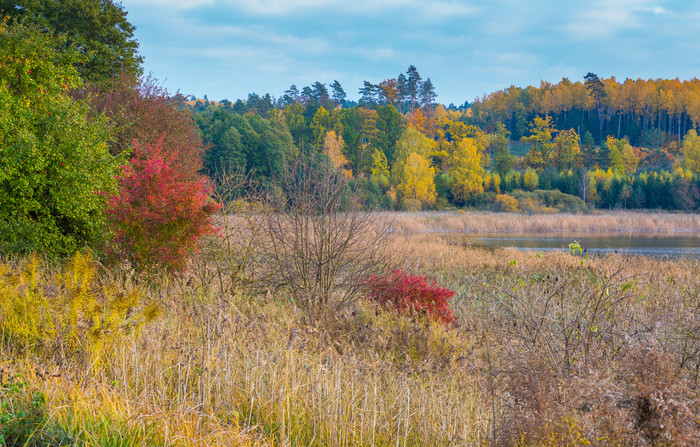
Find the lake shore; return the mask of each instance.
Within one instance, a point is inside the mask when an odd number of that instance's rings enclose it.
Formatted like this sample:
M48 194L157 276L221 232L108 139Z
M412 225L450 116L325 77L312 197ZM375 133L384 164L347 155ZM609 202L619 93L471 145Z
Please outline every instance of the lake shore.
M601 212L593 214L572 214L568 213L552 214L497 213L493 212L428 211L419 212L380 213L383 218L390 220L391 231L406 233L463 233L467 234L512 233L582 233L677 234L700 235L700 214L648 212L648 213L623 211Z

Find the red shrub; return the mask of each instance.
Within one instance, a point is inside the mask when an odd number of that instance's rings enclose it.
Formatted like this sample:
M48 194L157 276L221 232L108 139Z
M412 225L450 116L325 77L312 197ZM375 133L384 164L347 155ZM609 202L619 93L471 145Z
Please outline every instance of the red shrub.
M439 286L433 279L420 275L409 275L406 271L396 270L389 276L373 276L367 279L367 283L369 290L369 297L375 300L384 306L392 307L402 313L413 313L424 314L448 326L456 324L456 320L448 306L448 301L455 295L454 291Z
M203 177L194 179L186 177L174 163L173 156L163 151L160 142L154 146L135 145L135 154L129 165L122 167L123 173L119 181L119 194L110 198L106 212L112 227L116 234L117 252L125 257L139 270L147 270L161 265L171 272L183 271L190 253L198 248L198 241L201 236L214 232L211 216L221 207L208 197L211 191Z

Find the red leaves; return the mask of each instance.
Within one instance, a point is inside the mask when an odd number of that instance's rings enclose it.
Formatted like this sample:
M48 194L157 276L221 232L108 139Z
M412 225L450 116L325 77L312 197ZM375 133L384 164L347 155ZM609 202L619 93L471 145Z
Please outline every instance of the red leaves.
M456 325L456 320L448 306L448 301L455 295L454 291L439 286L434 280L422 275L409 275L406 271L396 270L389 276L378 277L374 275L366 280L369 291L368 296L384 306L393 308L402 313L414 313L423 314L440 322L447 326Z
M173 162L173 156L163 152L160 143L154 146L135 146L135 155L128 166L122 166L122 175L119 182L119 195L111 197L106 211L115 232L119 251L141 270L161 266L172 272L184 271L190 253L196 250L200 236L215 232L211 217L221 206L209 199L210 189L203 177L192 179L179 171Z

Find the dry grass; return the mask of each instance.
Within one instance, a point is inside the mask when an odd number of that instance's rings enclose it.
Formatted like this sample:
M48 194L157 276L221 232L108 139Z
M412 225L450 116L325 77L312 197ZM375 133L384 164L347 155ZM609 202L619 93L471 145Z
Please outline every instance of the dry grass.
M361 306L332 326L313 327L304 323L303 315L283 301L265 296L220 293L216 285L218 277L201 274L161 283L149 290L150 297L161 296L162 316L136 336L122 338L109 353L103 351L100 365L53 357L31 358L6 349L0 352L5 372L0 397L10 403L32 405L36 391L46 395L46 410L37 433L54 431L76 437L97 436L106 439L122 432L128 434L126 445L141 443L164 445L370 445L478 444L484 437L487 420L480 400L479 379L464 368L458 354L472 342L438 326L427 329L408 320L377 313L374 308ZM102 279L126 290L133 285L129 277L109 275ZM11 390L21 383L21 392Z
M451 212L431 212L386 214L387 218L393 219L392 227L395 231L413 233L449 232L468 233L552 233L556 232L569 233L607 232L650 233L700 233L700 216L692 214L650 213L622 212L601 212L594 214L536 214L477 212Z
M450 330L379 311L369 303L360 302L332 321L312 325L286 300L283 291L270 292L261 287L244 287L255 274L226 275L248 261L209 247L193 265L189 275L178 279L164 277L143 290L147 297L161 302L162 315L138 334L117 340L98 364L53 356L25 355L3 342L0 354L0 415L16 421L21 408L36 408L36 392L46 395L35 434L61 434L97 445L445 445L697 445L700 368L700 260L654 260L616 255L588 258L561 252L538 253L508 249L491 251L470 247L437 234L397 235L391 240L395 263L412 272L430 273L442 284L458 292L451 306L461 325ZM406 225L404 231L425 231L431 219L465 221L471 217L454 214L399 215L396 225ZM127 272L102 271L100 280L124 291L140 285ZM678 227L694 219L687 216L657 215ZM636 217L632 213L609 217L618 223ZM484 221L503 217L484 214Z

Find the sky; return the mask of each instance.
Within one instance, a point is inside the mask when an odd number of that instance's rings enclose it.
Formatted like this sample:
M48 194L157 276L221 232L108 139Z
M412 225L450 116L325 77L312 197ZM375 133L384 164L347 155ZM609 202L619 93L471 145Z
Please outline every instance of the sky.
M437 0L120 0L130 22L136 26L135 37L145 60L144 67L170 91L214 100L247 98L249 92L279 97L293 84L300 89L317 81L328 85L338 79L350 99L359 99L358 90L365 80L375 84L405 72L413 64L424 79L431 78L440 103L457 105L510 86L539 86L541 80L556 83L565 77L573 81L582 81L585 74L592 71L602 78L633 79L678 78L682 80L700 76L700 2L692 0Z

